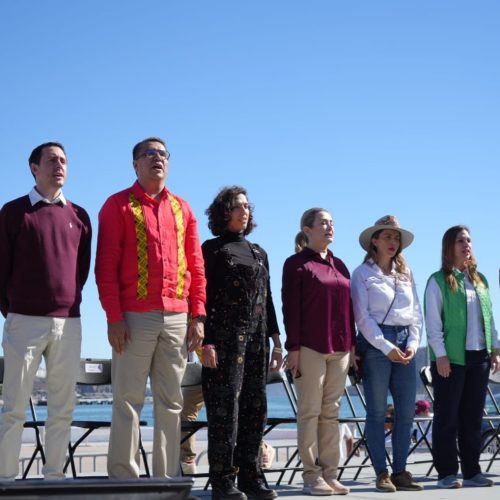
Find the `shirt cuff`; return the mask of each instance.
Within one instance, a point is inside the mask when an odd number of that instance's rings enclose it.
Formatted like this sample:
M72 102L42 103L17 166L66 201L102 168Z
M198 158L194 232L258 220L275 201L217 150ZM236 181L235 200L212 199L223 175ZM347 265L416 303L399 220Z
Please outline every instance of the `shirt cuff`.
M432 345L431 347L435 354L436 358L447 356L446 347L445 349L444 345L436 348L435 349Z

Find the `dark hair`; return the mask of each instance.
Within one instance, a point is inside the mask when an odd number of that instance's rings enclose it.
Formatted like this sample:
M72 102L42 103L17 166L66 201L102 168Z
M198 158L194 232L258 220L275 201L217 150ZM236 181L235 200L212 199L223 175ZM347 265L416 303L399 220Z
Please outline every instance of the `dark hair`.
M457 236L461 231L467 231L470 236L470 231L468 227L464 225L457 225L448 229L444 234L442 240L442 265L441 269L443 272L448 285L453 292L457 292L458 286L455 277L453 273L455 252L455 244ZM477 286L485 286L477 270L477 262L472 251L471 253L471 257L465 264L470 277L473 283Z
M160 138L158 137L147 137L149 138L144 139L138 143L133 147L132 156L133 154L133 160L137 159L142 149L147 143L152 142L157 142L161 144L167 149L166 143Z
M205 213L208 217L208 226L214 236L219 236L226 232L228 224L231 218L231 214L234 200L240 194L247 196L247 191L241 186L223 187L213 201L210 206L206 209ZM249 218L247 226L243 234L247 235L257 226L253 219L253 207L249 204Z
M44 148L51 147L59 147L66 155L66 153L62 144L58 142L46 142L36 147L31 153L28 160L30 168L32 163L39 165Z

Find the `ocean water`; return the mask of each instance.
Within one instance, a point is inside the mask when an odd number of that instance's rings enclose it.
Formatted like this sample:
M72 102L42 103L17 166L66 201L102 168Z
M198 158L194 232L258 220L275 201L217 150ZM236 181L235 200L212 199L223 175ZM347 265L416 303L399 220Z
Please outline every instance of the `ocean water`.
M268 417L293 417L294 415L287 397L282 388L278 386L270 386L268 389ZM111 420L112 407L111 404L104 404L81 404L76 406L73 417L74 420ZM140 419L145 420L151 427L153 424L153 405L150 403L146 403L143 408ZM347 402L343 397L340 413L341 417L348 417L353 415ZM36 405L35 407L38 420L45 420L47 416L47 406ZM362 416L365 414L362 404L355 395L352 398L357 415ZM199 418L205 421L206 415L204 407L200 413ZM26 414L28 420L32 418L29 409Z

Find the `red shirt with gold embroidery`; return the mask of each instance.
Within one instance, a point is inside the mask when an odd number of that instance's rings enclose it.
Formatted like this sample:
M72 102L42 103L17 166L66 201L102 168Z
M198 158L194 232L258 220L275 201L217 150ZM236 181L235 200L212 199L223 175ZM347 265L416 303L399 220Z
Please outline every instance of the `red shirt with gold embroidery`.
M95 271L100 300L110 323L123 320L123 312L145 312L155 310L175 312L190 312L195 316L205 314L206 286L203 258L197 230L197 221L187 201L164 190L159 201L146 193L137 181L133 186L109 197L99 212L99 227ZM140 246L142 232L144 245Z

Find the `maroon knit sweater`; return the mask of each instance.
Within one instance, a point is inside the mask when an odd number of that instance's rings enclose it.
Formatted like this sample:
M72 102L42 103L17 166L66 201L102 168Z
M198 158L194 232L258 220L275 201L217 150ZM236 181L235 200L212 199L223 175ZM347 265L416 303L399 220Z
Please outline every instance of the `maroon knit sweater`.
M80 317L81 292L89 273L91 249L91 226L89 217L84 209L68 201L67 205L39 202L32 206L28 195L6 203L0 213L0 310L5 317L8 312L37 316Z

